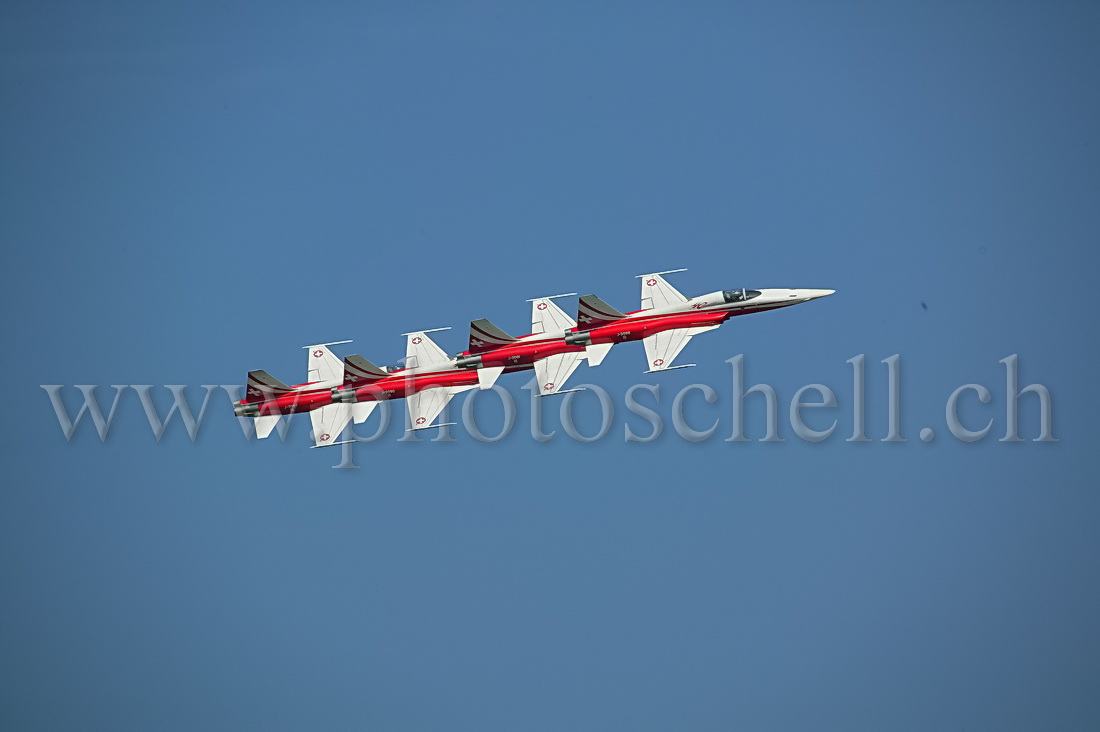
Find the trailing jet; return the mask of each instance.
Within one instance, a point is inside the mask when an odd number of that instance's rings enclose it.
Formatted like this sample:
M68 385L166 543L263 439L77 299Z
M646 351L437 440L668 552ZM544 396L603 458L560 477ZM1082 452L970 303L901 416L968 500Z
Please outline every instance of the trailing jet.
M309 345L307 382L293 386L285 384L263 370L249 372L246 397L234 405L235 416L254 417L257 437L261 439L269 436L282 416L302 412L310 413L314 447L343 444L337 441L350 420L357 424L364 422L382 400L407 398L412 430L439 426L430 424L456 393L478 387L477 373L454 368L454 362L426 335L430 330L407 334L407 354L403 364L383 369L359 355L348 356L342 363L327 347L351 341ZM359 396L351 397L358 390Z
M327 347L351 342L350 340L307 346L307 378L304 383L292 386L285 384L262 369L249 372L245 398L234 405L234 414L239 417L254 417L257 438L267 438L283 415L309 411L316 446L332 445L350 420L360 423L368 417L374 405L356 405L336 404L332 403L332 389L342 384L344 377L344 364Z
M501 373L522 368L535 369L540 397L577 390L562 390L564 383L586 357L585 346L565 342L566 334L578 325L553 301L558 298L571 296L577 293L568 293L529 300L532 304L531 333L517 338L509 335L486 319L471 321L469 349L456 356L456 368L476 369L481 389L491 388Z
M664 279L663 275L685 271L681 269L641 275L641 310L623 314L593 294L578 298L578 327L564 338L568 344L585 346L589 365L598 365L612 346L617 343L642 340L645 348L649 373L691 366L696 364L672 365L673 361L694 335L714 329L730 318L735 316L787 307L833 294L835 290L807 289L723 290L692 298L683 295Z

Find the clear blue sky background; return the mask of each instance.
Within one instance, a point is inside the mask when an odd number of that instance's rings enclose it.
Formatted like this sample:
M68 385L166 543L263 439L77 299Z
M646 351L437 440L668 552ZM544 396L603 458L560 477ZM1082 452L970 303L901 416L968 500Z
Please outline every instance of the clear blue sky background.
M0 727L23 730L582 729L1096 729L1100 724L1100 577L1096 275L1100 206L1100 12L1090 3L586 3L536 3L5 3L0 18L0 233L6 401L0 429L5 479L0 494ZM511 332L527 332L527 298L566 291L594 292L621 309L636 308L638 272L688 266L673 281L690 295L737 286L837 288L837 296L780 312L738 319L692 343L681 359L699 367L646 378L641 345L626 345L574 379L607 387L620 405L610 437L588 445L558 436L543 445L520 433L498 443L396 443L397 434L355 451L360 470L333 470L335 451L308 450L308 423L296 423L288 441L246 442L220 394L195 445L177 422L155 443L134 392L125 393L106 445L86 422L67 444L40 385L123 384L194 384L239 384L251 367L300 382L306 343L354 337L353 350L381 363L402 355L404 330L454 325L439 343L460 351L468 319L487 316ZM664 416L676 389L697 381L715 385L721 401L691 407L698 425L722 418L717 437L695 445L668 434L652 444L625 444L623 391L637 380L661 384ZM784 443L729 443L730 357L745 353L749 383L768 381L780 393ZM1019 353L1022 384L1040 381L1053 392L1056 443L1004 443L1004 356ZM837 391L833 438L813 445L795 439L784 413L795 390L816 381ZM987 440L963 445L947 435L942 406L955 386L985 383L994 401L962 410L970 427L995 419ZM886 444L885 357L902 354L904 444ZM868 355L868 443L851 443L851 357ZM1038 435L1036 400L1021 400L1023 436ZM577 401L578 423L591 433L596 420L591 395ZM525 375L502 378L527 418ZM754 401L746 414L750 436L763 436L762 408ZM479 408L490 431L500 411L487 400Z

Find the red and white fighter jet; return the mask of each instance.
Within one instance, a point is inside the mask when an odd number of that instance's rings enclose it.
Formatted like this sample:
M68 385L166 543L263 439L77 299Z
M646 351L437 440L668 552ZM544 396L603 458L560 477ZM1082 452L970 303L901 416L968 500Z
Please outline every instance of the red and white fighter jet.
M585 346L566 342L566 335L578 325L553 301L558 298L571 296L577 293L570 293L532 299L531 333L517 338L509 335L486 319L471 321L469 349L457 355L456 367L477 370L481 388L490 389L501 373L522 368L535 369L540 397L576 390L562 390L564 383L586 357Z
M562 295L532 299L532 333L516 339L483 318L471 323L469 350L450 358L427 334L439 329L408 332L404 365L382 369L357 354L340 361L327 347L351 341L308 345L307 381L290 387L262 370L249 372L246 397L234 406L235 415L254 418L258 438L268 437L282 415L310 411L315 447L334 445L349 421L364 422L380 401L406 398L411 431L442 426L433 422L456 394L475 388L490 389L501 373L534 369L541 396L565 393L564 383L584 359L592 367L600 364L614 343L643 340L650 373L694 365L671 365L692 336L718 327L730 317L786 307L833 294L833 290L783 289L719 291L693 298L685 297L662 277L682 269L641 275L641 310L623 314L594 295L580 296L576 322L553 302Z
M359 356L349 356L345 361L345 378L341 385L332 389L332 401L342 405L356 407L369 413L381 400L406 398L411 431L443 426L432 423L456 394L479 387L477 373L455 367L456 359L450 357L426 334L449 329L441 328L406 333L406 356L402 367L382 370Z
M731 317L786 307L834 294L835 290L809 289L722 290L691 298L686 297L665 280L663 275L687 270L680 269L641 275L641 310L623 314L594 295L586 295L579 298L577 328L565 337L567 343L586 346L589 365L598 365L613 344L642 339L645 348L649 373L691 366L696 364L671 365L693 336L716 328Z
M249 371L245 398L233 405L236 417L254 417L257 438L267 438L283 415L309 411L316 446L332 445L351 418L358 424L367 418L374 405L354 405L332 404L332 389L342 384L344 379L344 363L329 350L329 346L343 344L350 340L307 346L307 380L295 386L287 385L263 370Z

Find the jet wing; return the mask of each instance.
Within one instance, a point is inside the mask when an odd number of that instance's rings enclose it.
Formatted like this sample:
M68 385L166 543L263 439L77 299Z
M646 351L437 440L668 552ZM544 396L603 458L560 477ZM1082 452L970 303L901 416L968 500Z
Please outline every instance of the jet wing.
M436 387L422 390L406 398L411 425L410 430L417 430L440 426L433 423L436 418L444 409L452 398L458 393L478 387L474 385L458 387Z
M538 298L531 300L532 306L532 323L531 330L532 334L552 333L567 330L576 326L576 321L571 318L552 300L556 298L565 297L570 295L557 295L548 297Z
M673 271L640 275L641 281L641 309L645 310L670 306L685 302L689 299L682 294L666 281L662 275L685 270L673 270Z
M428 333L446 329L445 328L406 333L407 338L406 361L406 367L412 369L423 369L430 366L448 363L450 359L442 349L427 336Z
M344 367L343 362L331 352L328 346L352 342L350 340L330 343L318 344L304 347L308 352L307 369L307 383L323 382L328 383L340 383L343 377Z
M312 430L315 447L320 447L334 444L338 439L352 417L352 404L340 403L327 405L309 412L312 425Z
M534 365L540 396L545 396L558 393L584 357L584 352L568 352L553 355L546 358L535 361Z
M672 362L687 344L692 336L718 327L718 325L666 330L643 339L650 372L666 370L672 368L680 368L683 366L671 366Z

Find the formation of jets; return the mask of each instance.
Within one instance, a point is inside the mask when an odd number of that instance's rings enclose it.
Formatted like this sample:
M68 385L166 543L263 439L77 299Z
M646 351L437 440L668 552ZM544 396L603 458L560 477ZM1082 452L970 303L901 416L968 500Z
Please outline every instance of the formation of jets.
M532 333L516 338L484 319L471 321L469 349L451 358L427 334L447 328L407 332L406 357L400 365L381 368L360 355L350 355L341 361L328 347L349 341L308 346L308 374L305 383L289 387L263 370L249 372L245 398L235 404L235 415L254 418L258 438L268 437L283 414L310 412L315 447L335 445L350 420L357 424L364 422L381 400L406 399L412 431L443 426L433 423L453 396L468 389L490 389L502 373L534 369L541 397L573 391L561 388L584 359L590 367L599 365L614 344L642 340L650 373L694 365L672 363L693 336L716 328L731 317L795 305L832 294L834 290L808 289L723 290L688 299L665 280L664 275L685 270L674 270L641 275L641 309L627 313L620 312L593 294L579 296L576 321L560 308L554 300L576 293L532 299Z

